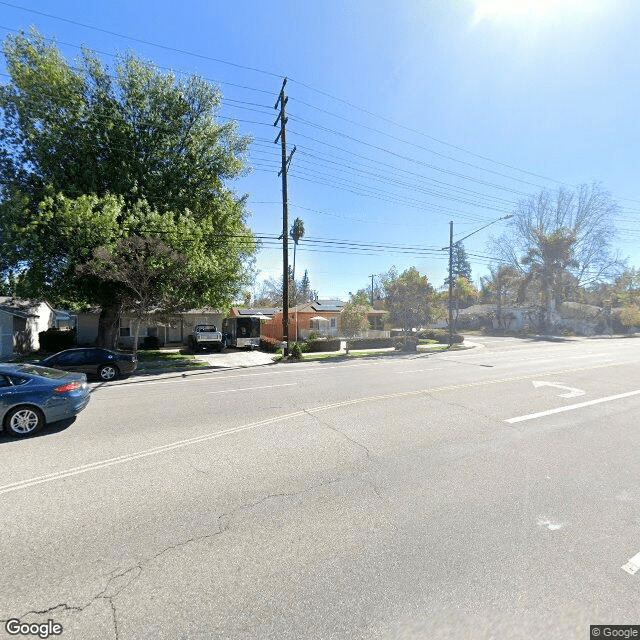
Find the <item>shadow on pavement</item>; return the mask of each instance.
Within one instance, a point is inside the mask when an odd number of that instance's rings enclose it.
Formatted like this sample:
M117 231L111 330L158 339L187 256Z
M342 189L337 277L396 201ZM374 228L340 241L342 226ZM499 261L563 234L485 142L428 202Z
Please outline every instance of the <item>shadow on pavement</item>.
M76 421L76 417L75 417L49 424L43 429L31 435L22 438L18 437L18 438L8 436L4 431L0 431L0 445L6 443L15 442L53 435L63 432L68 428Z

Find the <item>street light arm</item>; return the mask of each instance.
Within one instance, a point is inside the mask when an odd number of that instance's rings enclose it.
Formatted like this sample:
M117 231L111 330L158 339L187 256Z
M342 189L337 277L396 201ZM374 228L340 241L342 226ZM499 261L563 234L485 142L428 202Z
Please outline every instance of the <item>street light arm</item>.
M455 242L454 244L461 242L471 236L489 226L499 221L508 219L514 217L512 213L509 215L505 216L492 221L460 239Z
M492 221L453 243L453 221L450 222L450 243L448 247L445 247L441 250L449 250L449 293L448 297L449 317L449 348L453 345L453 314L452 307L453 285L453 273L452 269L453 265L453 245L459 243L463 240L471 236L487 227L499 221L512 218L514 214L510 214Z

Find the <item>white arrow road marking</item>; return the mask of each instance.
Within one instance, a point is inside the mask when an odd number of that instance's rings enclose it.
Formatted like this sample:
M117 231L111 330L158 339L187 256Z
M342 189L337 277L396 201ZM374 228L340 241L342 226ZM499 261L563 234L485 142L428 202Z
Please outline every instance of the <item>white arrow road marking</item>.
M571 398L581 396L585 394L585 391L580 389L576 388L569 387L555 382L537 381L531 381L535 388L543 387L543 386L556 388L564 390L568 392L566 393L559 394L560 397L567 398Z
M463 384L432 387L410 391L368 396L325 405L274 417L212 433L208 433L185 440L162 445L135 453L95 462L33 478L23 480L0 486L0 495L69 477L151 456L158 455L184 447L213 440L234 434L306 416L310 413L325 412L332 409L379 401L403 398L417 398L439 392L453 391L464 388L474 388L522 380L531 379L532 375L525 375L479 381ZM555 373L571 373L608 367L613 365L601 364L592 366L560 370ZM622 396L640 394L639 390ZM300 370L296 368L292 373Z
M634 575L640 568L640 552L633 557L627 563L621 567L622 569L631 575Z
M640 394L640 390L637 390L625 393L584 402L565 406L541 412L512 418L505 420L505 422L512 424L537 418L577 409L602 403L634 396Z

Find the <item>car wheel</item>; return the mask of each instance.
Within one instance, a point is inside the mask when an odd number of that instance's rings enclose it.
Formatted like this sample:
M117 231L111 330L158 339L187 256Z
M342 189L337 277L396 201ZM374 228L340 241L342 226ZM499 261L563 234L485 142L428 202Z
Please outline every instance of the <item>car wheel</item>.
M107 364L101 366L98 370L98 377L103 381L108 381L112 380L118 376L119 370L115 365Z
M44 426L45 422L44 416L40 410L35 407L22 406L11 409L5 417L4 426L5 431L11 436L16 437L26 437L38 431Z

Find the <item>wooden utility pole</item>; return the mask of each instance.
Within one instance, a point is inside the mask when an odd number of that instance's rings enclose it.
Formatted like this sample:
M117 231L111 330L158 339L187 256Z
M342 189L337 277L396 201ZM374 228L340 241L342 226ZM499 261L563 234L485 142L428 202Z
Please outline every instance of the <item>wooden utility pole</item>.
M453 294L453 221L450 221L450 233L449 256L449 281L448 310L449 336L449 347L451 347L453 343L453 306L452 302Z
M280 131L274 142L278 143L280 139L281 147L281 169L278 175L282 177L283 227L282 237L283 243L283 337L284 345L283 354L285 358L289 353L289 285L288 242L289 233L288 226L288 193L287 176L288 166L295 151L295 145L289 156L287 156L286 143L286 127L287 119L285 113L286 104L288 100L284 91L287 81L285 76L279 96L275 104L274 109L280 108L280 112L274 124L276 127L280 122Z
M371 281L371 306L373 310L374 304L374 274L372 274L370 275Z

